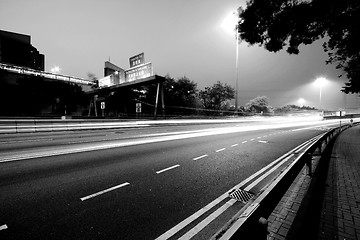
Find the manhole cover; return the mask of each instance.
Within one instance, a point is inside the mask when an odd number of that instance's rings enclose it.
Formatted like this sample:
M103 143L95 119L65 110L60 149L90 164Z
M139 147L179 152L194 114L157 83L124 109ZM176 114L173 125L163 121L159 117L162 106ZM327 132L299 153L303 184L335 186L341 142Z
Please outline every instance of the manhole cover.
M235 190L229 193L229 197L230 197L245 204L254 197L254 194L248 192L241 189L237 189L239 190Z

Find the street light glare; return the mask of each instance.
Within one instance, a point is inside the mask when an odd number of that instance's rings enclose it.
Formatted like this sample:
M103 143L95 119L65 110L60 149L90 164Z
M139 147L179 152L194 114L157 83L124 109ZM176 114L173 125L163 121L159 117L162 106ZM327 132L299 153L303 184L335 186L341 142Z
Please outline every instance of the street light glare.
M59 66L55 66L49 70L51 71L49 72L55 73L59 73L61 69Z
M317 78L314 83L317 87L321 87L324 86L327 81L327 79L323 77L319 77L321 78Z
M303 108L305 101L305 99L303 98L299 98L298 101L297 101L301 108L302 106Z
M235 34L236 28L237 23L238 19L235 12L229 12L228 14L223 21L221 25L222 28L226 33L230 35Z

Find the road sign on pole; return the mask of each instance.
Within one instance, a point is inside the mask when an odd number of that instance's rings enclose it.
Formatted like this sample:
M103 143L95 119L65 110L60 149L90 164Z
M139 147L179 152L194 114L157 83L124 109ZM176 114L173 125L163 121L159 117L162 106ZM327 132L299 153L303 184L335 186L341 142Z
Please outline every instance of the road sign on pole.
M141 113L141 103L136 103L136 113Z

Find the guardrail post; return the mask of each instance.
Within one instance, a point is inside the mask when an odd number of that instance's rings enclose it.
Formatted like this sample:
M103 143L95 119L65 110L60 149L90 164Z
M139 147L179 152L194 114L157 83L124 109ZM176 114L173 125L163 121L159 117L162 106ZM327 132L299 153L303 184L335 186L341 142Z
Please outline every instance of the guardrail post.
M318 154L321 155L322 151L322 144L319 144L318 149Z
M307 153L305 161L306 161L306 164L308 168L308 174L311 178L312 174L312 154L308 153ZM320 147L321 149L321 146ZM320 153L321 155L321 152Z
M257 239L261 239L266 240L268 239L269 230L268 232L268 223L267 219L263 218L265 217L260 217L259 221L258 222L260 226L260 227L259 231L257 235L259 238Z

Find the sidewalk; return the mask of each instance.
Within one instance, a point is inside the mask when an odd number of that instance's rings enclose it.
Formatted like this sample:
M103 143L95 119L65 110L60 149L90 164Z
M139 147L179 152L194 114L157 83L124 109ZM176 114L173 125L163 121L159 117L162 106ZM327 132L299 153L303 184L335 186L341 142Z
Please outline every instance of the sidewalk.
M330 144L328 150L324 153L322 158L318 157L313 157L314 169L313 177L308 176L306 167L302 170L268 219L269 223L269 232L268 239L274 240L291 239L319 239L323 240L333 239L360 240L360 125L348 129L341 133L334 142Z

